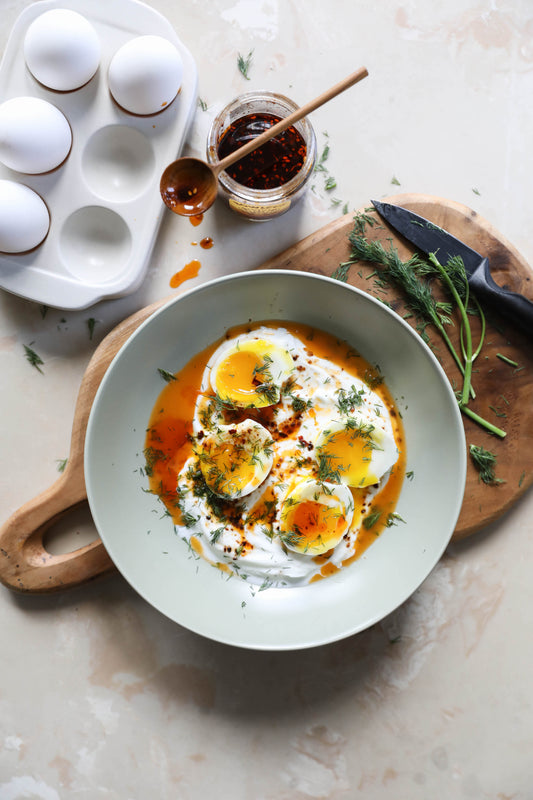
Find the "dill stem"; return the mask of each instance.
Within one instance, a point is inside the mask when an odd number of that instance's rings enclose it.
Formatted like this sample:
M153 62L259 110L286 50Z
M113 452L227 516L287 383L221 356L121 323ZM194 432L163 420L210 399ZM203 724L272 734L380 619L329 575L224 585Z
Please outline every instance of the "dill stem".
M474 302L477 308L479 314L481 325L481 331L478 345L472 356L472 361L475 361L481 351L484 342L486 330L486 320L485 315L479 303L475 297L473 297ZM463 350L463 358L465 355L463 339L463 327L461 330L461 342ZM465 302L465 308L468 306Z
M433 323L442 337L455 361L458 368L463 376L465 376L465 367L458 355L444 327L436 315L433 319ZM470 382L469 390L473 400L476 396L476 394L473 387Z
M472 337L470 324L464 304L447 272L438 260L435 254L431 253L429 257L430 262L437 268L441 277L446 284L456 303L462 320L463 328L466 341L464 348L464 359L463 386L460 404L464 406L468 402L470 395L472 368L473 357L472 356Z
M444 340L448 348L463 376L465 371L464 366L455 349L444 327L436 315L433 319L433 323L437 329Z
M491 433L501 438L505 438L506 432L486 420L471 409L466 405L459 402L460 410L474 421Z

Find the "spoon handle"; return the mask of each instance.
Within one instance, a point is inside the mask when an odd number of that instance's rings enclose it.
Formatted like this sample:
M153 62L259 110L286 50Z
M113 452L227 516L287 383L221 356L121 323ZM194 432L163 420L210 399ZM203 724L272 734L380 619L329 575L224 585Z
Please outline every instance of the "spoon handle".
M316 109L364 78L368 76L368 71L364 66L360 68L312 100L308 102L284 118L260 135L231 153L215 165L217 173L221 172L229 166L260 147L266 142L303 118Z

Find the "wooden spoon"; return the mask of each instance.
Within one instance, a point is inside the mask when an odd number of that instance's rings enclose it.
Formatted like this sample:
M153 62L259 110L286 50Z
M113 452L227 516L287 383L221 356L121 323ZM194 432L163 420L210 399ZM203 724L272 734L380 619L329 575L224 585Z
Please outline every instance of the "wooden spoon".
M197 158L187 157L180 158L167 166L162 175L160 183L160 192L165 205L174 213L184 216L194 216L204 213L215 201L218 188L218 178L221 172L250 153L262 146L268 141L368 75L366 67L362 67L314 99L290 114L286 117L215 164L209 164Z

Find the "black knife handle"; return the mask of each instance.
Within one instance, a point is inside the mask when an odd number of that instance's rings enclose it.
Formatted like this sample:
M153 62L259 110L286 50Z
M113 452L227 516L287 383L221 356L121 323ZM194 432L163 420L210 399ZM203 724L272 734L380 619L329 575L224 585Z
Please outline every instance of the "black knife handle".
M533 303L522 295L504 289L497 285L491 276L488 259L484 258L469 278L469 285L480 302L490 303L493 308L522 330L528 336L533 340Z

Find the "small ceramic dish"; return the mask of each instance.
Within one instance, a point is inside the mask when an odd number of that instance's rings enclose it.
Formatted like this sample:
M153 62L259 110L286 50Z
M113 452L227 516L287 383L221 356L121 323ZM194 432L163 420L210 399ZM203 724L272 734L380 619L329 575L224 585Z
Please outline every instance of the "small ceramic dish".
M203 285L174 299L151 317L131 336L112 362L98 390L88 424L85 452L85 475L90 508L103 543L120 572L149 603L180 625L214 640L242 647L265 650L289 650L325 644L364 630L393 611L411 595L432 570L448 544L460 512L466 478L466 451L463 425L454 393L436 358L410 326L380 302L345 283L302 272L267 270L228 276ZM143 470L144 438L150 413L162 387L158 369L176 372L200 351L220 338L230 326L249 321L290 320L312 325L347 341L370 362L378 365L402 415L407 446L407 468L414 476L404 482L397 509L405 523L385 530L359 559L329 578L302 587L276 588L252 592L248 582L227 576L202 559L196 559L176 534L171 519L163 514L155 496L147 492L148 483Z

